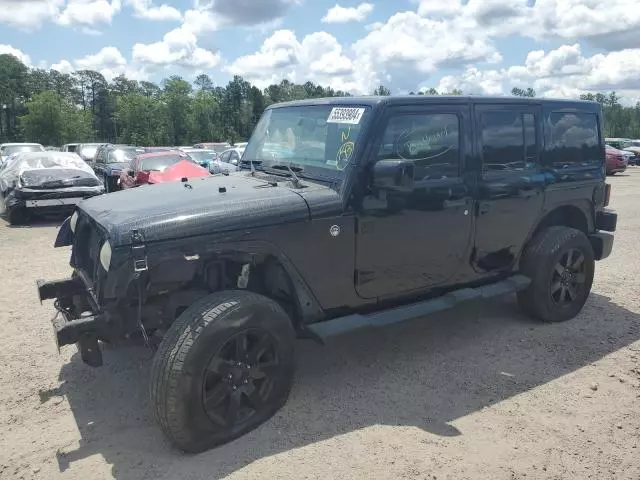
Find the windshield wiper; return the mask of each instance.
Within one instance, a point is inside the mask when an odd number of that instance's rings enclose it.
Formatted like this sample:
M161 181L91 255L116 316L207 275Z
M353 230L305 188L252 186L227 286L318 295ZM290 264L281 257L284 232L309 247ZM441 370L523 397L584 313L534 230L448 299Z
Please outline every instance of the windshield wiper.
M302 172L304 168L298 167L292 167L287 164L285 165L271 165L270 168L278 170L286 170L290 173L292 182L295 188L302 188L302 185L300 179L296 174L296 172Z

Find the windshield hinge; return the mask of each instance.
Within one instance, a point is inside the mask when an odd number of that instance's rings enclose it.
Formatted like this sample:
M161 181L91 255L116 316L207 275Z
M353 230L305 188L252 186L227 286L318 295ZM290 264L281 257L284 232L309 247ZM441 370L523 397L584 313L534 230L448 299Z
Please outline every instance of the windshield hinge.
M139 273L148 270L146 251L146 246L144 242L144 238L142 234L137 230L132 230L132 245L131 250L133 262L134 272Z

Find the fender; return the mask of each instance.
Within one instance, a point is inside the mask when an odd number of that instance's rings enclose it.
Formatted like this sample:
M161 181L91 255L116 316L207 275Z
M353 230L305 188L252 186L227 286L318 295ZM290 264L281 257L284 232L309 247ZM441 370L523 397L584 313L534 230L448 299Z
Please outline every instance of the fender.
M72 245L73 241L73 233L70 226L71 215L64 220L59 229L54 245L55 248Z
M184 241L154 242L145 245L149 271L144 273L150 276L152 283L154 274L164 265L170 264L170 270L176 275L183 270L188 278L199 269L204 270L208 264L219 261L230 260L241 263L259 265L269 258L273 258L282 265L291 283L290 287L294 295L302 323L311 323L324 319L326 315L306 281L284 252L273 243L263 240L241 240L242 232L214 237L201 237L197 243L191 237L186 251ZM112 262L111 282L104 286L107 297L115 298L125 296L130 283L135 276L131 266L129 249L125 247L119 249L117 256L115 250Z

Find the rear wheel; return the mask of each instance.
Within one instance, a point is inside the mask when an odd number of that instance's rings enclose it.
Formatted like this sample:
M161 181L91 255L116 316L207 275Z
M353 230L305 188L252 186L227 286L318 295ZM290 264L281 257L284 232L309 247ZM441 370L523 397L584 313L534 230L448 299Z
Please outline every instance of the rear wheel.
M273 415L286 401L291 387L293 375L293 348L294 332L288 316L277 303L263 296L244 291L217 292L198 301L187 309L172 325L160 346L153 363L150 388L151 401L156 419L164 432L177 447L188 452L199 452L231 440L255 428Z
M580 312L589 295L593 280L595 266L593 249L587 237L578 230L566 227L549 227L536 235L526 248L521 263L521 272L533 280L528 288L518 294L519 303L526 312L542 321L553 322L565 321L574 317Z

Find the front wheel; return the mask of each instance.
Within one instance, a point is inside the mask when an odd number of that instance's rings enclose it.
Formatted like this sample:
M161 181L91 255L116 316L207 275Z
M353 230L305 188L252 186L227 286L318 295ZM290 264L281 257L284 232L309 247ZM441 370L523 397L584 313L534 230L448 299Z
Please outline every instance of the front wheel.
M593 249L588 239L581 231L566 227L549 227L536 235L525 249L521 263L521 272L533 281L526 290L518 293L518 299L521 306L527 313L543 321L550 322L558 322L568 320L576 316L582 309L589 295L593 281L595 266Z
M269 418L285 403L291 389L294 367L293 349L294 331L288 316L277 303L263 296L245 291L226 291L212 294L196 302L181 314L168 331L156 354L151 371L150 396L155 418L172 443L184 451L196 453L227 442L252 430Z

